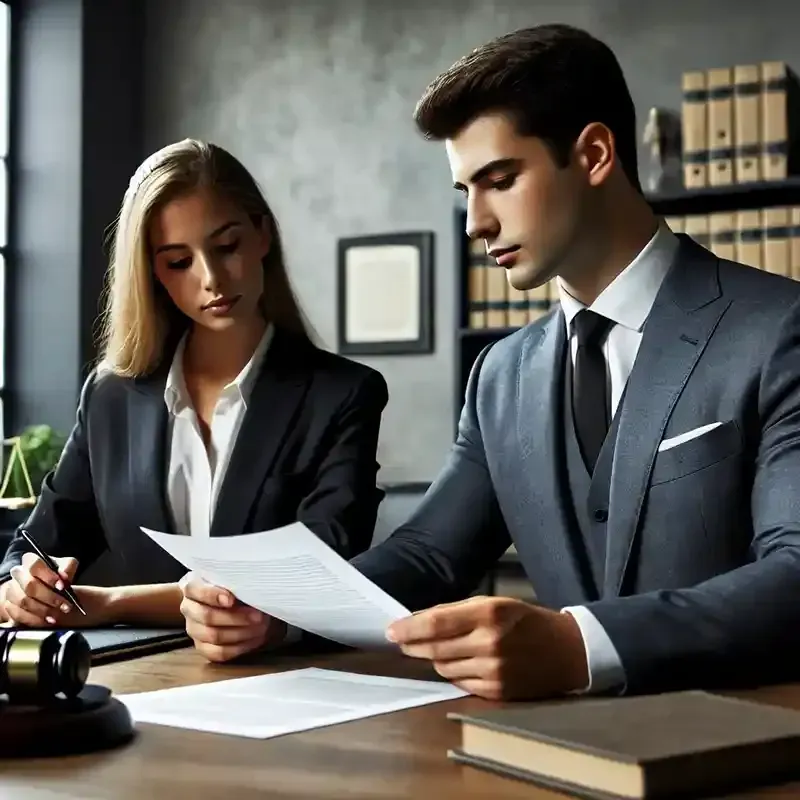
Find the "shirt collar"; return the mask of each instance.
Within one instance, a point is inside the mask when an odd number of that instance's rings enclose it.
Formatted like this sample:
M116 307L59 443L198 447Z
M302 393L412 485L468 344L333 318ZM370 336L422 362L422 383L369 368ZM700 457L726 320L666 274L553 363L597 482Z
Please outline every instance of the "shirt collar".
M666 225L660 224L655 234L629 265L607 286L589 307L593 311L630 330L641 331L654 302L663 280L669 269L680 242ZM567 291L562 281L559 277L557 281L560 300L569 336L573 318L586 306Z
M235 394L243 402L245 409L255 381L274 335L274 326L270 323L267 327L252 356L234 380L227 384L223 389L221 394ZM185 383L183 372L183 356L186 344L187 334L183 335L175 351L165 385L164 396L164 401L170 414L177 416L182 411L192 406Z

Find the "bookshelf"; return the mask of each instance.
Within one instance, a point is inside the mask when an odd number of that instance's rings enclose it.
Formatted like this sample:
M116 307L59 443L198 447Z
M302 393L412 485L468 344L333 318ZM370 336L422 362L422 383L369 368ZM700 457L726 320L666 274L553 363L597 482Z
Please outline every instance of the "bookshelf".
M655 213L665 216L675 216L733 211L795 205L800 204L800 176L795 176L779 181L762 181L721 186L710 186L699 189L681 189L668 193L649 195L648 199Z
M800 206L800 176L792 176L785 179L705 187L696 189L683 189L647 196L655 213L665 217L685 216L795 206ZM465 233L466 223L466 210L456 207L454 222L456 238L456 292L457 304L455 342L454 409L456 426L458 421L471 368L484 347L515 332L517 327L489 328L469 328L468 286L469 243Z

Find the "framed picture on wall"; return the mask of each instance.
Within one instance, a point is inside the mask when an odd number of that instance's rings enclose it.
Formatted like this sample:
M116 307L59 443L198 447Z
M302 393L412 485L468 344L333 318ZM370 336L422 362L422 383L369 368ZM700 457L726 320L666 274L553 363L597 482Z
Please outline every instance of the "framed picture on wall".
M339 239L337 253L337 320L339 352L352 355L406 354L429 353L433 351L433 252L434 234L430 232L401 232Z

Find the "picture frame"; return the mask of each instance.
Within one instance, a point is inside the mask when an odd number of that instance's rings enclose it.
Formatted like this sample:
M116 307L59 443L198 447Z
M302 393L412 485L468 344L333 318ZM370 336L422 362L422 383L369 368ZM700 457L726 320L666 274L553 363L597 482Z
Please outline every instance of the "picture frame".
M429 231L414 231L340 238L337 244L337 330L340 353L347 355L390 355L431 353L434 348L434 233Z

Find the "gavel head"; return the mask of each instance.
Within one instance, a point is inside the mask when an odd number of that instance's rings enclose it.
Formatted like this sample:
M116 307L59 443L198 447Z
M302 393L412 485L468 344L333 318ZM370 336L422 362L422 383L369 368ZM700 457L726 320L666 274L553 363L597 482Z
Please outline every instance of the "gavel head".
M49 631L18 629L0 629L0 696L6 695L10 703L45 704L64 698L72 698L80 693L86 682L91 664L91 650L85 637L76 631Z

